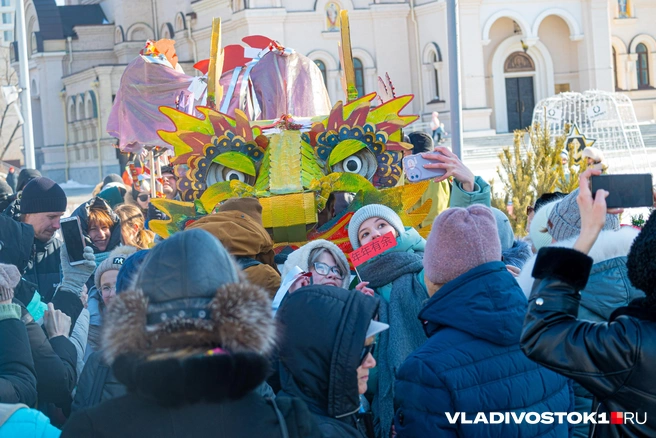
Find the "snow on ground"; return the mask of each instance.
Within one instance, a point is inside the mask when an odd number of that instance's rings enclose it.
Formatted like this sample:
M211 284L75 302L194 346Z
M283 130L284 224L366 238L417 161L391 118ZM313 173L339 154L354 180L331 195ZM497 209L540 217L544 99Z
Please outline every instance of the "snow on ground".
M61 188L65 190L70 189L79 189L92 188L95 186L82 184L74 180L70 180L65 183L59 184Z

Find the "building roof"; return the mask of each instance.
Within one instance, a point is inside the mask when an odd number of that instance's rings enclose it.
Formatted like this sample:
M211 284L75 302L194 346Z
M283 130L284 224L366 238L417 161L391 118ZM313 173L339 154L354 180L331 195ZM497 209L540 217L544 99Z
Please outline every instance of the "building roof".
M79 25L96 25L107 24L108 22L102 9L99 4L87 5L61 6L57 6L55 0L33 0L39 23L39 32L41 40L52 40L63 39L69 36L76 36L73 27Z
M64 37L75 36L75 32L73 31L73 27L79 25L96 25L109 24L102 9L100 4L94 4L92 5L59 6L59 10L62 24Z
M43 40L63 39L64 37L62 23L58 6L56 4L55 0L34 0L33 2L39 22L40 35Z

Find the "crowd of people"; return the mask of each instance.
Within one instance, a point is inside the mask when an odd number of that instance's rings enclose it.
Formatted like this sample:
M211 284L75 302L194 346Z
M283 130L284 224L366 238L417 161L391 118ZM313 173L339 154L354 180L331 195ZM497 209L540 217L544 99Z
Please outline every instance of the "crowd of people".
M97 186L91 199L72 212L78 218L86 245L81 262L73 264L58 231L68 202L59 184L27 168L1 183L0 246L0 437L56 437L177 436L373 438L458 436L538 437L656 437L656 381L649 378L649 364L656 354L656 271L656 214L652 214L642 230L620 225L619 212L605 208L606 192L590 193L589 178L601 170L586 170L575 193L543 193L531 209L526 239L515 236L506 213L490 207L490 184L475 175L446 147L433 148L433 138L423 133L412 141L445 175L429 184L434 201L427 238L405 223L391 207L372 203L356 210L348 223L348 238L354 250L391 233L397 244L353 269L346 254L332 242L318 239L277 255L270 235L262 224L262 207L256 198L233 198L164 241L148 230L149 220L165 217L150 202L149 188L126 185L119 175L110 175ZM502 421L464 421L495 413L572 413L600 418L619 412L633 413L638 421L609 424L591 421ZM347 210L353 196L334 193L324 214L328 220ZM163 196L179 200L174 169L163 169Z

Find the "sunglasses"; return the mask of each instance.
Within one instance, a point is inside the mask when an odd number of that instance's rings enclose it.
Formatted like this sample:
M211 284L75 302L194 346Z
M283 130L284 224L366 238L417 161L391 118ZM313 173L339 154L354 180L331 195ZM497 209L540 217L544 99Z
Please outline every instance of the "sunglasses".
M376 343L375 342L371 344L364 347L361 354L360 362L361 366L363 364L367 358L369 354L374 355Z
M139 194L138 197L139 200L143 202L145 202L149 200L150 198L150 194Z
M339 279L343 279L344 275L338 266L330 266L324 263L320 262L315 262L313 265L317 273L323 276L327 276L331 272Z

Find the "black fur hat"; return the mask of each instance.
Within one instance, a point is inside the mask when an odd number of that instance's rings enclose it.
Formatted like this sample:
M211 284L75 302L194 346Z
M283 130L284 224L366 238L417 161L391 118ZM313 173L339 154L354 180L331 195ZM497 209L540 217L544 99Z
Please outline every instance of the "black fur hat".
M652 213L650 217L643 229L634 242L627 259L628 276L633 286L645 292L650 302L655 303L656 295L656 213Z

